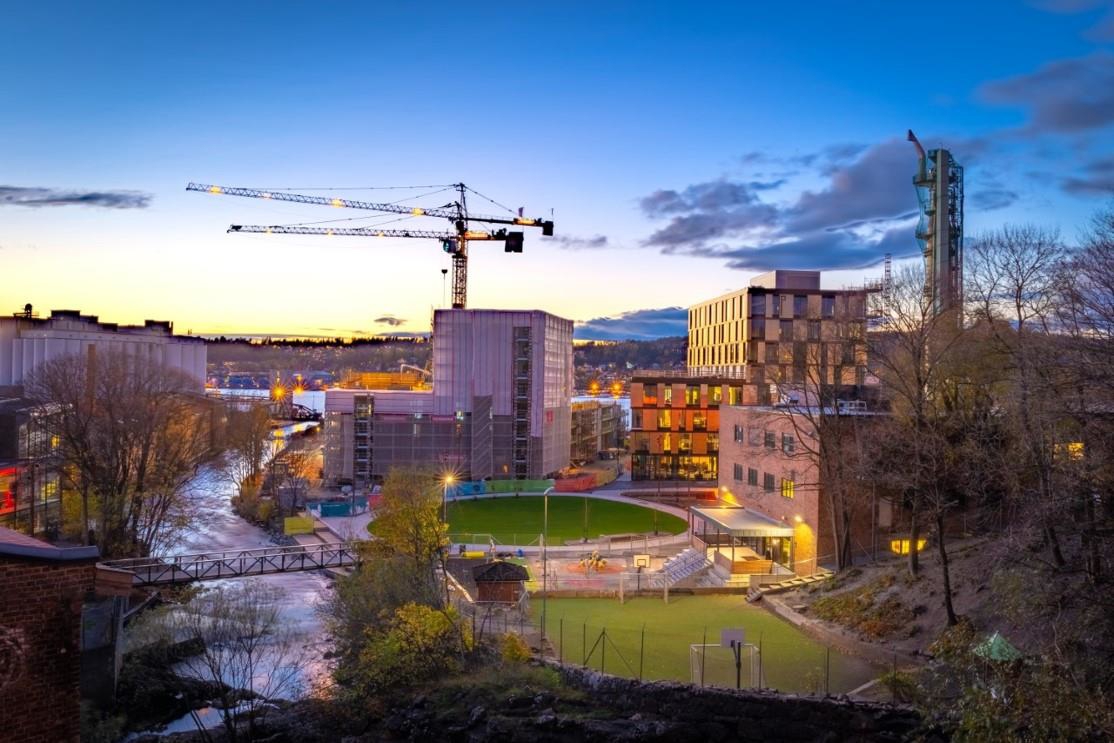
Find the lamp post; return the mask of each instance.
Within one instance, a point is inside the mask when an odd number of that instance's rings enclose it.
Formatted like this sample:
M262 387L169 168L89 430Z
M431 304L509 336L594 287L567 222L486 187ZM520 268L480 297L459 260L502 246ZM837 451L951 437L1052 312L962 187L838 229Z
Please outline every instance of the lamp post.
M550 487L543 492L543 523L542 546L543 587L541 632L542 650L544 654L544 644L546 637L547 605L547 580L548 576L547 563L547 543L548 521L548 496L556 488Z
M451 474L447 474L442 477L443 491L443 506L442 519L447 528L448 524L447 513L447 495L449 487L454 483L455 477Z

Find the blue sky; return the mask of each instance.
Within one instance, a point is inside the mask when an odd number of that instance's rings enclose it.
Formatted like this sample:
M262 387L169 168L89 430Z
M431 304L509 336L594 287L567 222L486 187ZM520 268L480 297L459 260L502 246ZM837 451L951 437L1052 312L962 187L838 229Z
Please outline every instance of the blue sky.
M445 256L431 241L226 235L228 223L286 224L360 216L359 225L383 220L372 215L184 192L188 180L228 185L303 188L445 184L461 180L505 205L557 221L556 239L528 233L525 254L505 255L497 244L473 245L469 301L472 307L538 307L580 321L582 336L643 336L675 331L684 306L745 284L754 273L773 267L829 268L828 286L861 283L884 253L913 255L914 152L903 136L912 127L927 146L948 146L967 169L967 235L1019 220L1060 227L1070 241L1114 192L1114 5L1107 0L937 3L931 9L899 3L425 3L421 4L11 3L0 30L0 272L0 305L78 308L120 323L161 317L193 332L331 334L427 330L431 308L442 305ZM355 199L441 204L449 195L421 190L342 192ZM474 211L500 211L476 197Z

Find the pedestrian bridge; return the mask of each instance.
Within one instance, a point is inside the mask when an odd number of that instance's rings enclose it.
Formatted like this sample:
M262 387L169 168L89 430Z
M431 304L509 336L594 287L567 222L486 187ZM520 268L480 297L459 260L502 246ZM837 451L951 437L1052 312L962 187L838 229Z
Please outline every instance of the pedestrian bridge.
M156 557L110 560L98 564L102 567L133 574L132 587L178 585L201 581L316 570L355 565L359 560L358 550L348 543L325 543L308 546L288 546Z

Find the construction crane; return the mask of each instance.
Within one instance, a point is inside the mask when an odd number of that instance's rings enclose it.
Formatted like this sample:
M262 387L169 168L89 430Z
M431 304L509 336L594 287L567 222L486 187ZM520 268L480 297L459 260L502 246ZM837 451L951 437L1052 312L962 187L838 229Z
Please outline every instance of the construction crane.
M554 223L550 220L527 218L520 215L509 218L468 214L466 198L467 187L462 182L451 185L458 193L458 200L445 206L426 208L387 203L377 203L322 196L315 196L250 188L228 187L190 182L185 190L221 195L226 195L408 215L415 217L445 218L453 224L453 231L382 229L371 227L338 228L297 225L230 225L228 232L247 233L419 238L440 240L444 251L452 256L453 271L452 308L463 309L466 305L468 244L473 241L503 241L505 252L522 253L525 234L521 231L509 231L505 228L491 231L470 229L469 222L530 227L540 227L544 236L554 235Z

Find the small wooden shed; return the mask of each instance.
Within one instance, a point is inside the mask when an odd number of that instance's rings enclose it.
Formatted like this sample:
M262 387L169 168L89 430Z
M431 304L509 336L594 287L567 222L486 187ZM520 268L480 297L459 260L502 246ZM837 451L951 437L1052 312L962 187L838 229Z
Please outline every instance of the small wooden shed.
M516 603L525 591L524 583L529 577L528 571L522 566L502 560L496 560L473 567L473 579L477 587L477 602Z

